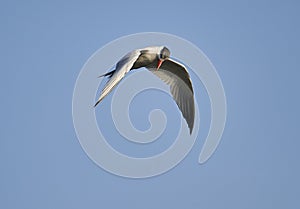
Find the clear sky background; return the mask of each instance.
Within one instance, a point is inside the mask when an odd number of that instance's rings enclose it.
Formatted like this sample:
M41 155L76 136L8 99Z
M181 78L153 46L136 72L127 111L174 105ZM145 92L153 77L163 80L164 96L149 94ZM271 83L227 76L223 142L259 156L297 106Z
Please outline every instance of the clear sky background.
M22 208L26 209L55 208L92 208L204 208L213 209L234 208L265 209L300 208L299 198L300 176L299 150L300 144L299 130L300 102L299 94L300 6L297 1L137 1L0 1L0 52L1 66L0 87L1 102L0 117L0 208ZM215 66L223 82L227 98L228 116L225 131L221 142L217 150L209 161L203 165L197 165L198 155L203 143L202 139L198 140L191 152L179 165L166 174L152 178L136 180L119 177L106 172L93 163L82 149L77 139L72 122L72 95L76 79L84 63L97 50L106 43L124 35L148 31L165 32L180 36L194 43L208 56ZM152 94L153 98L157 99L163 95ZM116 130L112 130L113 137Z

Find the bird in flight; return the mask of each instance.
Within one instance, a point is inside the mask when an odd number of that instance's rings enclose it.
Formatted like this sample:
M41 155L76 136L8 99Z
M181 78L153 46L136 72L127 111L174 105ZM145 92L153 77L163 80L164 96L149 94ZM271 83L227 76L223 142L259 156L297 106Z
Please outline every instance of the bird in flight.
M170 58L170 51L167 47L163 46L155 46L151 47L147 47L142 49L137 49L130 52L123 57L116 65L116 69L98 77L108 76L109 80L108 81L101 92L100 96L94 106L95 107L101 102L103 98L109 94L113 89L125 76L129 71L143 67L146 68L157 76L168 85L170 86L170 91L175 101L187 123L191 134L193 129L194 123L195 112L194 103L194 96L193 89L190 77L187 70L185 66L174 60Z

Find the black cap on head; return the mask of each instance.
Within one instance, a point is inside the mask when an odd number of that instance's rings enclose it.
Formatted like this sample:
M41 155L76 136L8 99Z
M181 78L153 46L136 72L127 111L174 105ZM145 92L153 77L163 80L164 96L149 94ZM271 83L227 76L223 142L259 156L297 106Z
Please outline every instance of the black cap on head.
M160 59L166 59L170 57L170 52L168 48L167 47L163 47L163 48L160 53Z

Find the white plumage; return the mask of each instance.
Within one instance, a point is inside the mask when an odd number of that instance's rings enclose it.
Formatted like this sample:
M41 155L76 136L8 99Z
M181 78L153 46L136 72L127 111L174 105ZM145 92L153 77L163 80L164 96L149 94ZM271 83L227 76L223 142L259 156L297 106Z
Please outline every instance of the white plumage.
M99 104L104 97L110 93L113 89L122 79L130 70L137 69L141 67L145 67L157 76L163 81L170 86L170 90L172 95L180 110L187 123L191 133L193 129L195 112L194 105L194 96L192 84L188 73L185 66L175 61L170 58L170 53L169 49L163 46L154 46L135 50L125 55L116 65L116 69L101 76L109 76L110 78L101 92L100 96L95 105Z

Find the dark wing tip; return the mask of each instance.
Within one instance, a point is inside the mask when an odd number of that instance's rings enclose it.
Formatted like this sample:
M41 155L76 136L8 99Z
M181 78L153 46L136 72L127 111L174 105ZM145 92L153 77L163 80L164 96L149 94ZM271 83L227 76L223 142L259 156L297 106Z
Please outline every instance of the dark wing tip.
M188 124L190 131L190 136L192 134L193 128L193 124L191 125Z
M94 108L100 103L100 100L99 100L95 103Z
M189 129L190 129L190 135L191 135L193 130L195 117L195 108L194 97L191 101L192 103L190 107L191 109L191 119L190 117L189 121L187 121Z

